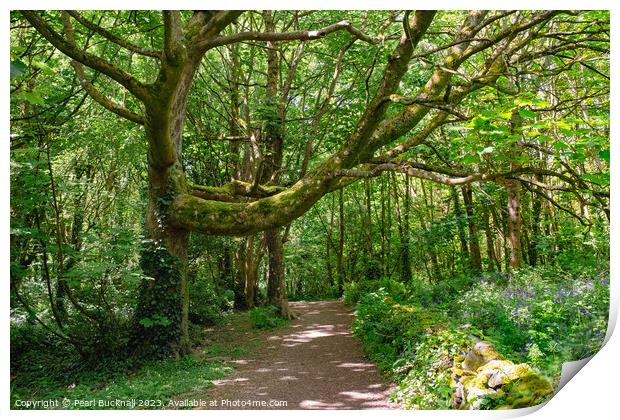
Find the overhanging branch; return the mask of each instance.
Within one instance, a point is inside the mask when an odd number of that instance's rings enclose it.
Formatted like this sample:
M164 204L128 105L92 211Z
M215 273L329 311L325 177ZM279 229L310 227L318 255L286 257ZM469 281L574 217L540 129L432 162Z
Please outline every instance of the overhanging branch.
M124 39L97 25L83 17L77 10L67 10L66 12L85 27L98 34L110 41L128 50L138 54L158 59L161 58L161 51L156 50L135 45Z
M87 78L82 64L75 60L71 60L71 64L82 86L91 98L108 110L122 117L144 126L144 120L143 116L129 110L120 104L107 97L97 89L95 87ZM62 20L68 42L75 46L74 31L70 21L69 14L68 12L62 12Z
M106 60L82 49L72 44L59 34L35 11L29 10L24 10L20 12L40 34L50 42L56 48L74 60L104 74L117 82L128 90L138 98L143 101L147 100L150 96L147 86L143 84L128 73Z
M346 30L359 39L372 44L377 44L381 42L382 37L375 37L368 35L353 27L351 23L347 21L342 21L316 30L284 32L263 32L255 31L241 32L236 34L201 40L197 44L198 48L205 49L209 49L221 46L244 41L304 41L320 39L331 33L341 30Z

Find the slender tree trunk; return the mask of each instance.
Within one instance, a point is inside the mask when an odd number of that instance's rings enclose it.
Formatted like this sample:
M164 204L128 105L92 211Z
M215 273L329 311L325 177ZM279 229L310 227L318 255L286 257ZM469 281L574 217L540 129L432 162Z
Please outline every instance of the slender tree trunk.
M520 267L522 260L521 231L522 224L521 217L521 187L518 181L510 180L505 183L508 197L507 201L508 219L508 240L510 252L510 267L514 269ZM522 124L522 120L518 112L514 110L511 123L513 133L517 133ZM520 164L516 160L511 162L510 169L515 170L519 168ZM513 157L518 157L520 151L514 151ZM517 141L516 147L520 147Z
M344 193L343 189L339 189L339 205L339 237L338 248L336 256L337 285L338 291L338 295L341 296L343 292L343 288L345 279L345 275L343 262L344 254L345 232L344 207Z
M477 227L474 217L473 202L473 193L470 186L463 186L462 192L465 205L465 209L467 214L469 233L469 245L471 266L474 271L480 273L482 270L481 255Z
M455 210L454 210L457 221L458 236L459 238L461 249L461 254L465 257L463 258L469 259L469 253L463 220L463 215L460 204L459 196L455 187L451 187L451 192L454 203Z
M437 256L437 251L434 243L429 245L429 258L431 262L431 266L435 282L441 281L443 276L440 268ZM423 195L425 207L428 211L428 216L431 223L434 219L434 213L432 203L432 197L429 202L426 190L424 181L420 180L420 184ZM426 230L428 228L428 224L425 219L425 215L421 214L420 220L422 228ZM431 186L431 192L432 190L432 184Z
M403 200L404 210L401 212L401 206L399 202L398 185L396 176L393 176L393 183L394 201L399 234L400 238L399 260L400 272L400 280L404 283L408 283L411 279L411 268L409 250L409 224L408 222L410 206L408 197L409 195L409 177L406 178L405 195Z
M408 174L405 177L405 186L404 209L403 243L402 254L401 256L403 265L402 278L407 283L411 281L412 273L410 251L410 224L411 202L411 180Z
M386 215L387 219L386 236L386 267L385 271L388 277L391 277L393 272L392 263L392 245L391 241L392 235L392 210L390 188L390 180L386 177L385 181L386 185Z
M248 266L251 261L252 254L251 249L252 248L247 245L252 243L253 235L240 240L236 247L234 257L234 285L233 289L234 295L234 308L240 310L249 309L248 303L249 299L247 295L246 283L249 273Z
M236 289L240 290L235 292L235 304L238 309L250 309L254 307L256 303L256 290L258 286L258 274L260 263L264 250L264 241L261 241L258 246L255 246L256 239L256 235L244 237L238 246L235 261L237 268Z
M389 272L387 268L386 247L386 219L385 186L385 181L382 177L380 180L380 224L381 246L381 262L380 260L381 272L383 277L387 276Z
M518 268L521 264L522 259L521 256L521 241L520 237L521 223L520 210L521 206L520 187L517 181L509 181L507 185L508 197L508 229L510 256L510 268Z
M540 238L540 220L542 208L542 199L538 194L534 194L532 198L532 218L531 227L532 235L529 248L529 262L531 266L536 266L538 261L538 245ZM543 180L542 174L537 176L537 181L542 182Z
M492 227L488 210L483 211L485 235L486 239L487 255L489 262L489 271L493 271L496 267L498 271L501 271L501 263L496 253L495 246L495 242Z
M372 226L371 183L370 179L365 178L364 181L365 205L365 218L364 227L366 250L368 261L372 261L373 257L373 249Z

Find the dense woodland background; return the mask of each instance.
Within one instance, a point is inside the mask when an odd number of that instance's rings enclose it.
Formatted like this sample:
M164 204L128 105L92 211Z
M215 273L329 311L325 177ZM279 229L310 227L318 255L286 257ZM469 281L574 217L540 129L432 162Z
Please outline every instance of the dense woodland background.
M204 327L218 323L234 310L251 310L258 323L293 317L286 300L337 299L358 305L355 328L370 356L401 385L400 398L410 407L427 408L447 405L439 384L421 381L432 368L433 355L470 334L487 339L514 360L527 362L555 382L562 362L587 356L597 350L606 331L609 275L609 12L463 11L249 11L245 12L57 11L11 13L11 363L12 398L53 393L77 382L90 392L112 376L135 371L153 358L185 355L204 338ZM177 369L174 361L160 366L168 374ZM198 370L192 357L179 359ZM440 371L434 379L448 387Z

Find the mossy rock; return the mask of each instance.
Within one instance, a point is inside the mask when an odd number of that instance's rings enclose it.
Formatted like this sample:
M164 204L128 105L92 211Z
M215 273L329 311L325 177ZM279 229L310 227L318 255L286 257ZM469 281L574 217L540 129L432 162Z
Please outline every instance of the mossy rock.
M500 360L504 358L494 349L492 345L484 341L480 341L468 352L463 361L462 364L463 369L473 371L493 360Z
M517 379L502 387L507 396L505 405L514 408L520 408L532 406L542 402L553 393L553 389L550 383L539 375L533 372L528 374Z
M550 383L535 372L526 364L515 364L508 360L503 359L488 343L480 342L466 355L455 357L452 372L452 385L455 389L452 401L453 408L485 409L499 409L520 408L538 404L546 399L553 391Z

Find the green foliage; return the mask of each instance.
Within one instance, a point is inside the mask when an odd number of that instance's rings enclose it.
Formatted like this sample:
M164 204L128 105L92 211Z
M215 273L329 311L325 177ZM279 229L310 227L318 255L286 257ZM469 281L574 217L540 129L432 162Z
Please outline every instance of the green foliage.
M27 70L27 65L20 60L15 60L10 62L10 76L11 80L22 76Z
M367 290L378 283L368 282L363 291L359 285L352 283L345 293L345 299L359 299L353 329L370 358L378 364L379 368L399 385L393 397L409 408L427 409L448 408L454 388L450 381L453 360L473 344L474 336L493 342L501 354L516 362L525 362L557 381L562 363L590 356L600 348L606 330L609 305L609 274L605 271L597 275L565 272L557 268L546 267L526 269L507 275L487 275L479 278L467 277L452 280L453 287L412 283L412 291L400 292L396 286L390 291L383 287ZM518 395L525 401L532 401L528 388L514 391L510 401L494 398L481 404L481 408L492 408L504 405L519 406Z
M151 241L144 241L141 257L141 265L145 276L140 286L138 306L134 315L135 319L135 332L132 338L136 349L143 354L158 355L169 354L177 350L170 343L177 343L180 337L181 306L179 302L182 264L179 258L170 255L166 248Z
M231 372L233 368L223 364L206 361L194 356L187 356L180 359L170 359L150 362L137 369L123 371L111 365L100 371L84 371L69 380L60 381L50 376L49 371L28 381L22 380L13 384L11 392L11 408L18 408L13 405L16 399L56 400L65 404L61 408L70 409L129 409L162 408L168 405L172 397L187 398L199 397L205 389L211 386L213 380L221 378ZM101 401L109 406L80 406L76 401ZM136 406L114 406L116 401L130 402L136 400Z
M446 85L426 99L450 103L450 116L429 135L389 159L391 165L408 162L437 175L501 174L519 167L536 171L519 173L524 264L538 268L480 277L471 257L472 244L478 241L484 270L508 271L510 257L506 186L500 178L471 183L473 204L456 212L462 191L421 177L398 174L350 184L341 193L328 194L286 229L285 261L288 296L297 299L338 298L344 286L344 301L357 307L356 333L386 373L404 367L415 349L422 359L403 383L403 398L413 407L445 406L445 372L430 361L460 339L451 328L467 323L510 355L555 376L561 362L595 353L604 335L609 298L608 275L594 276L609 259L609 11L581 11L567 19L562 14L531 28L539 37L505 37L509 63L496 81L486 82L487 59L502 52L493 43L451 70ZM59 381L82 364L102 359L111 373L129 348L157 356L175 352L171 345L179 339L181 262L153 243L141 247L141 230L149 195L148 183L158 168L150 167L144 128L110 113L85 94L67 56L56 50L16 11L11 12L10 91L11 117L11 368L20 392L51 370ZM379 86L394 84L394 96L416 100L431 76L441 69L452 37L441 28L458 28L467 11L441 11L418 47L425 60L412 60L401 80L386 81L381 71L392 59L403 21L395 12L375 11L273 12L276 31L307 30L345 20L372 36L382 36L380 44L353 42L348 31L337 31L308 43L289 42L278 45L277 95L267 98L267 50L255 43L235 43L207 52L193 82L184 117L182 160L154 205L161 228L183 178L221 192L232 178L247 180L257 161L248 162L247 137L255 135L264 163L274 156L268 137L282 137L282 164L271 182L289 186L299 181L306 149L312 151L306 174L311 173L331 157L350 157L353 171L421 132L441 109L433 108L412 128L397 117L419 107L383 102L378 114L367 108ZM189 316L197 337L243 299L235 239L191 235L188 252ZM84 18L143 48L163 49L162 17L159 11L81 11ZM90 31L74 19L76 44L145 83L157 79L158 59L135 54L100 37L90 44ZM143 112L142 102L91 67L85 71L101 95L133 112ZM476 37L492 40L499 29L518 27L538 12L524 12L491 19ZM256 301L261 301L266 287L267 258L258 238L254 248L259 276ZM273 308L259 308L251 313L257 329L282 325ZM259 13L245 12L226 31L232 34L243 26L264 27ZM44 18L57 33L64 30L59 11L45 11ZM558 32L570 47L558 55L546 37ZM214 203L209 209L249 205L256 197L238 196L235 203ZM394 130L401 134L355 144L354 138ZM386 113L378 131L359 117ZM427 330L440 323L449 326L439 342ZM41 395L55 384L40 383L32 388ZM437 374L437 382L425 383L424 370ZM181 11L183 25L191 20L192 11ZM243 141L214 141L210 138L238 137ZM455 101L458 92L469 92L462 102ZM338 185L329 180L325 192Z
M590 356L599 350L606 332L609 306L609 290L608 273L604 272L594 275L586 272L577 274L549 268L524 269L513 275L510 281L498 282L483 280L457 301L461 319L481 329L486 336L492 337L500 351L540 368L557 374L558 365L567 360L576 360Z
M252 328L257 329L272 329L280 327L287 324L288 320L282 317L278 308L274 306L268 306L266 307L256 307L250 310L250 319Z
M412 409L451 409L450 402L454 391L451 382L452 367L454 358L466 352L474 343L472 337L467 331L451 329L441 329L423 335L416 340L409 343L410 347L405 353L405 357L401 358L394 363L394 371L399 384L398 388L393 395L393 399L404 404L405 408Z
M212 325L218 323L226 313L230 312L233 308L234 300L234 294L232 290L219 287L206 279L197 280L190 282L190 298L189 317L192 322L201 325Z
M227 314L232 310L235 302L235 294L233 290L235 277L231 267L232 263L231 259L234 243L227 238L192 235L190 239L188 254L189 265L188 270L188 284L190 297L189 308L189 318L192 323L202 326L216 324ZM220 270L214 270L214 266L219 266Z
M430 328L443 321L443 313L432 309L427 310L415 305L397 303L396 299L402 298L399 294L394 295L382 287L376 291L365 294L356 307L356 317L353 324L353 332L360 337L364 348L372 360L376 361L380 369L387 372L391 369L394 362L402 355L409 343L418 339Z
M353 281L344 285L344 292L343 296L344 302L349 305L353 305L357 303L368 293L382 289L393 299L397 301L402 301L405 297L407 293L407 289L401 282L388 278L377 280L365 280L361 282L357 282Z

